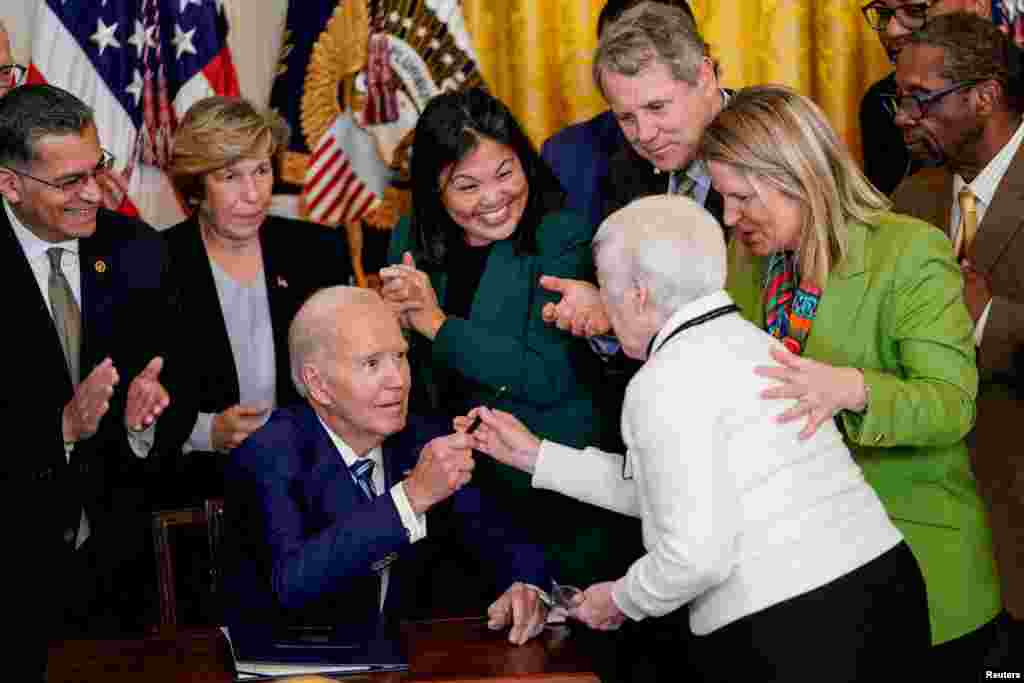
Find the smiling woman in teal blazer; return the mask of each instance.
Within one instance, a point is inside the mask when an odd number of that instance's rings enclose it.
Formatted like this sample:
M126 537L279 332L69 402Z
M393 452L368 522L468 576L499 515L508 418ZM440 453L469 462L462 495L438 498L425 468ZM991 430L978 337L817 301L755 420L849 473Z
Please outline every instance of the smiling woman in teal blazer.
M969 466L964 438L974 422L978 377L974 354L971 320L963 302L961 277L948 241L937 228L915 219L887 212L888 202L864 179L814 104L786 88L768 86L741 91L708 130L702 146L716 187L725 197L725 222L733 227L727 288L747 319L777 335L793 353L778 352L779 366L761 371L781 381L773 395L801 399L787 419L808 419L807 429L835 416L859 465L915 553L927 583L933 642L942 643L971 633L992 621L1001 608L986 516Z
M412 214L397 225L389 248L390 267L381 270L383 296L401 309L411 336L410 358L413 369L413 409L428 408L452 418L484 403L517 414L535 433L581 447L597 442L600 426L585 366L593 357L584 343L543 322L542 306L558 297L538 286L541 274L577 279L592 278L591 228L576 214L560 210L565 197L552 172L541 160L506 107L480 89L461 93L446 93L431 100L418 121L411 169L413 181ZM535 541L547 546L560 566L558 580L583 583L616 575L608 573L626 567L610 560L629 553L611 553L608 540L619 526L636 524L613 513L604 513L553 494L531 490L528 476L485 458L477 462L473 480L491 494L501 497L532 529ZM635 529L622 533L625 539L639 539Z

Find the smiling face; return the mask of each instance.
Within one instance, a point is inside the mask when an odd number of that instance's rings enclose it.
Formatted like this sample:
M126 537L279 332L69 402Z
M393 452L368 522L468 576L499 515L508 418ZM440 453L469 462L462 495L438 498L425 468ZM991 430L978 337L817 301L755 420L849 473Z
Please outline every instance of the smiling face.
M200 219L206 235L231 243L244 243L257 239L259 229L265 219L271 203L274 177L269 155L259 158L243 158L223 168L205 174L202 179L205 196L200 208Z
M0 171L0 190L21 222L40 239L52 243L91 236L95 232L97 211L101 202L101 192L93 174L103 155L95 127L90 124L79 134L45 136L34 144L35 158L20 170L41 180L57 184L85 176L89 177L76 191L68 193L32 178L9 171Z
M902 130L904 141L911 156L930 165L948 163L952 169L972 165L984 125L975 111L973 88L968 87L950 93L928 104L923 116L914 120L901 111L895 116L895 123ZM896 81L899 92L903 94L919 93L923 95L948 87L952 83L942 76L945 53L944 48L923 44L908 45L901 53L896 63Z
M348 309L352 312L338 322L333 358L330 354L320 363L319 375L321 379L313 393L314 399L322 405L321 414L334 432L360 456L379 445L389 436L404 428L408 411L408 400L411 383L409 362L406 355L408 348L396 316L385 303L354 306Z
M704 59L699 69L697 83L692 85L674 78L668 66L654 59L636 75L626 76L603 68L600 73L603 92L625 136L637 153L661 170L670 171L685 168L694 157L705 128L717 112L721 97L716 85L710 60Z
M733 229L733 237L741 242L755 256L764 256L780 251L795 250L799 249L803 219L803 206L797 199L782 192L769 183L756 180L731 165L711 160L709 170L715 189L722 195L724 202L723 222Z
M482 246L511 237L525 211L529 194L529 185L521 163L513 148L480 135L477 146L458 162L442 169L439 178L442 202L452 219L463 229L467 243L472 246Z

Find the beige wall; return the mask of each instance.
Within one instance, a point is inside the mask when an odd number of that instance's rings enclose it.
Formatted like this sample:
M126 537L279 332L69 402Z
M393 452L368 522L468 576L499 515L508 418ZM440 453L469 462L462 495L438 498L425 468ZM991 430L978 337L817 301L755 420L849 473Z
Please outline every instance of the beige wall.
M277 59L287 0L225 0L232 29L229 35L229 41L239 78L242 95L259 103L266 103L269 97L271 78ZM27 64L30 58L36 12L41 0L1 0L0 5L0 16L11 35L14 58L18 61Z

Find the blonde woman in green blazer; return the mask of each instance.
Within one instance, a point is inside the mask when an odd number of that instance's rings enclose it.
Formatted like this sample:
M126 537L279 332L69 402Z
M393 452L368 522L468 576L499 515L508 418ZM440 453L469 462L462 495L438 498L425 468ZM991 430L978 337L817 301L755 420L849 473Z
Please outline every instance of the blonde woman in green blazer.
M986 517L968 462L964 438L974 423L978 379L970 318L963 301L961 277L948 241L936 227L906 216L888 213L888 201L866 181L814 103L784 87L766 86L741 90L707 131L701 147L715 186L725 199L724 221L733 228L727 288L746 317L781 339L790 351L773 354L779 365L758 370L780 382L765 398L799 398L798 406L780 415L780 421L805 420L804 434L812 433L824 420L836 418L860 466L915 553L926 580L934 644L950 644L933 650L932 665L945 661L944 653L956 652L959 665L981 672L981 660L963 661L967 644L981 657L990 646L977 643L994 631L1000 600Z

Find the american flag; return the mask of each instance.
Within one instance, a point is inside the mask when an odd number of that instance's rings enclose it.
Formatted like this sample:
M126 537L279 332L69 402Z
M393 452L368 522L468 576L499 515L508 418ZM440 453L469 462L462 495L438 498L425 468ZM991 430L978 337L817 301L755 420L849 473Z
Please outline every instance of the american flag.
M222 0L92 0L88 2L45 0L39 6L28 81L55 85L71 91L94 109L101 144L117 158L118 167L129 176L129 201L123 210L135 213L153 225L166 226L184 218L184 211L161 168L168 161L170 138L178 121L195 101L212 94L239 95L237 76L226 41L228 28Z

